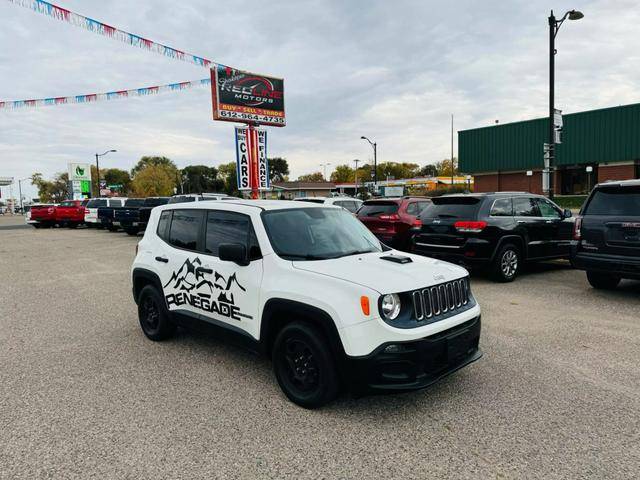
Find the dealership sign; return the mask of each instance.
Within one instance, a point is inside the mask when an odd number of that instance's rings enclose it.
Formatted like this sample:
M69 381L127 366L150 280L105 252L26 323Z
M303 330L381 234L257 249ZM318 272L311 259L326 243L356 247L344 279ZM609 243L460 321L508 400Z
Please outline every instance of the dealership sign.
M256 189L263 191L270 189L268 161L267 158L267 132L261 129L257 129L249 126L236 126L237 183L239 191L248 191Z
M85 163L68 163L68 175L70 181L78 180L79 181L83 180L90 181L91 179L91 172L90 165Z
M86 163L69 163L68 166L69 188L69 197L75 200L79 200L91 197L91 172L90 165Z
M219 120L245 123L257 125L285 126L284 93L284 80L280 79L242 71L220 65L211 69L211 79L214 120Z

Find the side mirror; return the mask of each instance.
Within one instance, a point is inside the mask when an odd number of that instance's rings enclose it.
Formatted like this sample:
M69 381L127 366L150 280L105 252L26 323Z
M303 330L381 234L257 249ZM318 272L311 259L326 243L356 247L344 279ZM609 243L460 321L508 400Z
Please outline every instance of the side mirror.
M226 243L224 244L220 244L218 252L220 260L233 262L241 266L245 266L249 265L247 254L246 246L238 243Z
M563 213L563 217L565 218L569 218L572 217L572 211L569 209L564 209Z

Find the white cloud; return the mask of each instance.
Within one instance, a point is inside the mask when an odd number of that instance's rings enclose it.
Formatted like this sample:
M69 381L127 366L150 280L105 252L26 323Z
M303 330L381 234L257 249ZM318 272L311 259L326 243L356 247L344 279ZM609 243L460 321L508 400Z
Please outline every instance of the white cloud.
M285 77L288 123L284 129L270 128L270 154L288 158L293 176L319 170L319 163L342 164L357 158L367 161L373 156L369 145L359 138L365 134L379 143L379 160L408 161L424 164L438 161L450 154L450 113L455 114L455 130L546 115L547 104L548 12L553 6L559 14L574 7L573 0L453 2L411 0L383 1L281 1L268 5L250 1L245 8L226 8L206 0L137 2L64 0L63 6L118 27L225 64ZM119 152L104 158L104 165L130 169L142 154L166 154L182 166L192 163L217 164L234 160L233 125L211 121L210 92L205 88L185 92L79 106L48 107L36 110L0 111L0 176L26 177L36 170L48 175L65 170L67 161L92 160L94 152L116 147ZM98 92L203 78L209 73L197 67L150 54L4 2L0 4L0 99L16 99ZM640 9L634 0L595 0L579 2L586 18L578 22L567 22L558 35L557 105L567 112L639 101L640 51L636 27L640 22Z

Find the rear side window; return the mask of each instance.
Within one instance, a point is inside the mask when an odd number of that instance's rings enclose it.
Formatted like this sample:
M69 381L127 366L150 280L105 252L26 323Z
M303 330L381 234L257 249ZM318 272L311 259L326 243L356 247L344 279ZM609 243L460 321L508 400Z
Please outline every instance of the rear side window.
M65 201L59 204L60 207L71 207L75 206L74 202L72 201Z
M490 212L490 216L498 216L502 217L507 216L513 216L513 207L511 198L502 198L494 201L493 205Z
M173 197L169 199L168 203L170 204L179 203L193 202L195 201L195 197L191 196L176 196L178 197Z
M168 243L178 248L197 251L197 242L202 221L203 215L203 211L195 210L174 210L173 212L168 239Z
M596 190L593 194L588 204L584 213L586 215L619 216L640 216L640 186L635 187L603 187Z
M169 224L170 226L173 211L172 210L162 211L158 224L157 233L159 237L168 242Z
M205 252L217 257L220 244L227 243L238 243L247 246L247 250L249 250L248 240L251 229L251 222L249 217L245 215L232 212L216 211L207 211L207 218L205 244Z
M421 216L428 218L459 218L472 219L476 217L481 200L480 198L468 196L454 196L448 197L445 196L441 197L436 197L432 199L432 203L428 204L424 209Z
M125 207L138 207L143 205L144 201L143 199L129 199L125 201Z
M375 216L392 214L397 213L400 205L396 202L365 202L362 206L358 212L358 216Z
M540 216L538 209L536 205L535 199L528 197L514 197L513 202L514 216L529 217L535 217Z
M168 198L146 198L143 205L147 207L153 207L161 205L164 205L168 203Z
M119 199L110 199L109 202L109 206L112 207L121 207L123 204L123 200Z

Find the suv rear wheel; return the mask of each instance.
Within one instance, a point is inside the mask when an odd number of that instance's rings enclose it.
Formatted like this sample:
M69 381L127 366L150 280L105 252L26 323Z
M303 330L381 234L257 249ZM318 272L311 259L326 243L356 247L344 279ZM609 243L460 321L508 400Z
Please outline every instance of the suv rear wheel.
M144 334L150 339L156 341L164 340L173 336L176 330L176 325L170 321L166 305L164 299L153 285L147 285L141 291L138 302L138 307L139 321Z
M618 285L621 279L620 277L611 274L589 271L587 271L587 278L592 287L598 289L615 289Z
M494 260L492 270L492 278L499 282L510 282L514 280L518 274L521 266L521 259L520 250L514 244L506 244L500 248Z
M294 322L285 326L278 334L274 343L272 355L273 365L276 378L285 395L293 402L305 408L317 408L331 401L337 396L339 384L335 362L322 332L310 323Z

